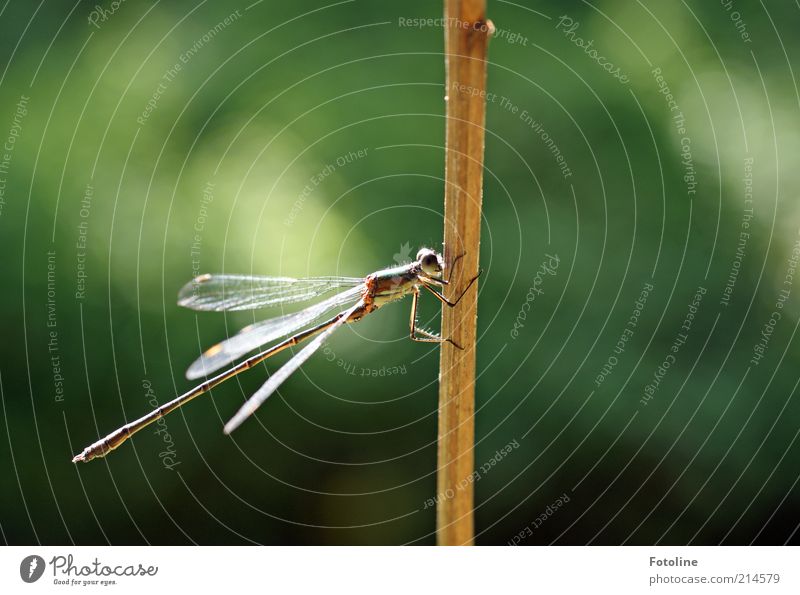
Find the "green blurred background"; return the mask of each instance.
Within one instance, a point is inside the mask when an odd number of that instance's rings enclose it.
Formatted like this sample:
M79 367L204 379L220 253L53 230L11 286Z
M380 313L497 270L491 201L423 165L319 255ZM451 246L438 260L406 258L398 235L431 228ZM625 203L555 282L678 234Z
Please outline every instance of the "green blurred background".
M76 466L69 459L84 446L191 387L183 372L203 348L274 311L199 315L175 306L176 291L197 272L360 276L441 243L445 93L442 27L415 20L441 17L440 2L205 2L37 3L9 0L0 14L0 154L2 268L0 370L4 440L0 440L2 536L10 544L430 544L434 543L438 349L407 340L408 301L387 308L340 333L229 439L221 426L288 356L239 376L145 431L106 459ZM798 542L798 300L800 289L787 279L800 224L798 55L800 8L793 2L511 2L489 0L489 14L498 29L490 53L480 291L476 433L476 541L480 544L730 544ZM699 286L706 289L684 341L671 352ZM423 298L421 322L438 329L438 303ZM649 401L644 392L669 354L676 356ZM635 328L627 324L645 285L653 285ZM652 71L658 67L679 109L671 111ZM540 272L550 256L558 256L558 268ZM604 71L600 56L628 79ZM685 116L685 133L676 129L674 114ZM776 310L781 320L761 334ZM683 178L691 167L696 190Z

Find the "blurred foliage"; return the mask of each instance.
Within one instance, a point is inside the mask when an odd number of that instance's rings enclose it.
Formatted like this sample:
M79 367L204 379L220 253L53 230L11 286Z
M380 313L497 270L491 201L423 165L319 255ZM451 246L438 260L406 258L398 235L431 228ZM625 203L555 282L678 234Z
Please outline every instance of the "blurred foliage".
M394 305L343 331L230 439L221 425L287 356L241 376L165 419L177 466L164 467L165 435L147 430L106 459L77 467L68 462L85 444L150 410L148 384L161 404L191 387L182 372L204 347L270 313L197 314L177 308L175 294L196 272L360 276L441 243L445 93L442 27L404 25L409 19L441 17L438 2L282 3L266 0L251 5L217 2L83 4L8 2L0 17L0 136L20 125L7 168L0 221L4 279L0 375L6 440L0 440L2 535L8 543L182 543L355 544L434 543L435 457L438 349L407 341L408 303ZM622 2L488 2L499 36L491 43L482 255L475 457L478 468L512 440L520 443L476 483L478 544L504 544L521 534L564 492L571 499L521 543L780 543L797 538L797 328L799 287L794 287L759 365L748 364L783 284L800 225L798 151L798 7L788 2ZM698 286L708 289L687 338L650 403L641 406L642 392L670 351ZM696 195L687 195L681 138L652 72L659 67L685 118L697 183ZM628 345L601 386L594 382L618 342L645 282L654 286ZM546 276L516 339L510 333L547 254L559 256L557 274ZM739 263L747 156L754 159L751 233ZM565 33L562 14L580 25L573 32L630 77L624 85ZM77 297L79 266L81 233L85 234L85 295ZM423 299L421 322L436 328L438 304ZM733 267L739 272L728 306L720 304ZM547 139L551 138L573 173L565 178ZM405 373L388 377L360 375L396 365ZM63 378L64 400L55 399L54 362ZM731 10L737 10L751 41L743 40ZM48 253L52 252L55 272L48 289ZM28 96L24 117L15 107Z

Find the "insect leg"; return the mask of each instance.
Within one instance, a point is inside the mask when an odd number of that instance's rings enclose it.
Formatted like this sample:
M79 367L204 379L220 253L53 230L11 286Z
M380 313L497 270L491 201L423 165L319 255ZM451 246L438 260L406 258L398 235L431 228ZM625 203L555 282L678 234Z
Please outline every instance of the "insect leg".
M419 296L419 292L416 288L412 297L412 305L410 319L410 338L414 341L428 343L438 343L449 342L455 347L459 349L464 349L449 338L443 338L438 336L423 329L418 329L416 325L417 311Z
M466 288L462 292L457 299L453 302L450 301L428 284L429 281L434 281L428 279L420 278L421 284L424 287L443 303L452 308L456 306L482 273L482 269L476 276L471 279Z

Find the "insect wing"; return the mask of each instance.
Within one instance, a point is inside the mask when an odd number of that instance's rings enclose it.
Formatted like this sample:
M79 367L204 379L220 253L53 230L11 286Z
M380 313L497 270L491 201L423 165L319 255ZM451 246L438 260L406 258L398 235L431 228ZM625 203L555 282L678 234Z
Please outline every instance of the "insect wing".
M364 278L338 277L315 277L298 279L285 277L271 277L218 274L197 276L179 291L178 304L194 310L205 311L234 311L255 309L310 300L321 296L335 289L353 287L364 282Z
M267 381L254 395L250 397L231 420L224 426L224 433L229 434L239 426L248 417L253 414L264 401L295 371L313 355L334 332L345 323L351 314L364 304L360 299L354 306L342 313L338 320L319 334L307 345L270 377Z
M191 380L207 376L249 352L273 340L290 335L304 327L317 323L321 318L332 315L333 310L340 310L358 298L363 290L363 285L358 285L334 295L323 301L296 312L272 318L249 325L230 338L215 345L209 349L188 368L185 376Z

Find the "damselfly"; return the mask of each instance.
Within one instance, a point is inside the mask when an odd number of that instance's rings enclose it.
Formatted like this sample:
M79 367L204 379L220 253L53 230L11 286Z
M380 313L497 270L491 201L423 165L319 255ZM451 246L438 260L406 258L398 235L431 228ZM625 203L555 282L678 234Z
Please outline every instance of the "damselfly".
M189 380L206 377L206 381L141 418L125 425L86 448L73 458L73 462L84 462L104 456L119 446L135 433L198 396L210 390L226 380L280 352L314 336L314 339L271 376L263 386L249 398L224 427L224 433L229 434L248 417L342 325L357 321L383 305L409 295L413 297L410 320L410 338L415 341L440 343L446 341L460 348L452 341L416 327L417 306L421 288L427 290L446 306L454 307L478 278L473 277L455 301L449 301L436 288L448 285L457 257L451 265L447 280L443 279L444 265L442 257L432 249L422 248L413 263L375 272L364 278L333 277L295 278L231 275L201 275L183 287L179 294L178 305L201 311L228 311L249 310L313 300L338 289L337 293L300 311L272 318L247 326L235 335L209 349L189 367L186 375ZM207 378L213 373L267 343L285 337L289 337L217 375Z

